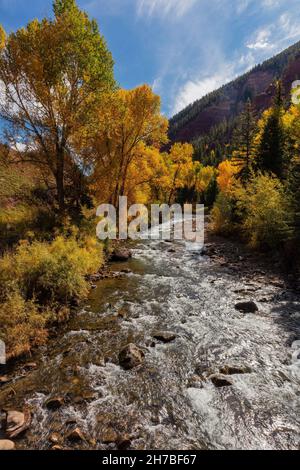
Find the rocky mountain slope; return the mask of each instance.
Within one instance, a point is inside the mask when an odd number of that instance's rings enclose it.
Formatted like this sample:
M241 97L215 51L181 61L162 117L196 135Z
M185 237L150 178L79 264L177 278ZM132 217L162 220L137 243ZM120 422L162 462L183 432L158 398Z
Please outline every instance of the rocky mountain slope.
M240 114L247 99L250 98L256 111L260 113L270 106L275 89L274 83L277 79L281 79L283 83L283 87L286 98L289 99L291 86L294 81L300 78L300 41L294 45L272 58L257 66L249 72L217 90L194 102L175 116L170 121L170 137L171 141L185 141L192 142L211 131L214 127L218 127L222 123L231 121Z

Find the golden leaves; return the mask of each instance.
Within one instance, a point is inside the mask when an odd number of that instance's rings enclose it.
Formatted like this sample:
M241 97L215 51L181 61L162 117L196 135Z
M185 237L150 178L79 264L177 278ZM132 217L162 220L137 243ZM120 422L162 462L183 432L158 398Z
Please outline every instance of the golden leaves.
M6 34L4 29L0 23L0 51L5 47L6 39Z

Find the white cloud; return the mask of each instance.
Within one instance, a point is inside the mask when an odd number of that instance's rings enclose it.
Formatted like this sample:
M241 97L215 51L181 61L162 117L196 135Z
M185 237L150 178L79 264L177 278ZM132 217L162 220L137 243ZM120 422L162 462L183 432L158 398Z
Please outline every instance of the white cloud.
M188 105L201 98L207 94L217 89L226 83L232 80L236 75L232 68L228 66L228 69L215 75L194 81L190 80L183 85L179 92L177 96L172 114L176 114L183 109Z
M300 29L299 18L295 18L292 14L288 13L285 13L280 16L278 23L279 30L281 31L283 36L283 40L288 40L295 39L299 37L300 37Z
M212 75L197 79L187 81L180 89L175 100L175 103L171 115L174 115L186 107L186 106L203 97L209 93L217 89L241 75L252 69L257 63L255 56L252 51L248 51L247 53L243 54L233 62L224 62L217 73L213 73Z
M272 44L270 43L271 31L269 28L259 30L254 40L254 42L251 42L247 44L248 49L255 49L253 50L271 48Z
M299 40L300 34L299 13L298 15L293 12L282 13L277 20L270 25L262 28L255 33L250 41L246 44L247 48L256 51L270 50L274 53L284 49L286 47L293 41ZM269 3L274 0L265 0Z
M170 14L179 17L183 16L186 13L196 4L197 0L137 0L138 14L142 16L151 16L156 15L161 16L165 16Z

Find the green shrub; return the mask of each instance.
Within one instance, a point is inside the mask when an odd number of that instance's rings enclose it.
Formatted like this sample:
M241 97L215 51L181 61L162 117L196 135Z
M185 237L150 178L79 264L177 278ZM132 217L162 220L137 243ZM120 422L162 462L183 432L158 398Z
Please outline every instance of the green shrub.
M35 242L31 244L27 242L21 242L14 255L5 255L0 262L0 278L2 291L8 285L17 285L24 298L28 300L35 298L41 303L67 302L75 298L84 298L88 292L88 285L84 277L96 272L103 263L103 256L102 247L93 239L85 239L84 243L79 244L75 238L66 239L60 236L51 243Z
M32 301L25 301L19 292L11 292L4 303L0 304L0 325L1 323L0 339L4 341L6 346L7 354L8 359L14 357L30 352L31 348L37 346L44 344L47 339L47 331L45 327L50 315L48 311L40 312L36 304Z
M236 195L237 201L237 207L241 214L242 220L242 228L251 246L257 248L274 248L279 246L281 242L285 239L289 230L289 220L291 216L287 197L284 192L284 187L278 178L265 174L259 174L251 179L246 188L240 188Z
M214 232L218 234L222 234L227 235L233 232L234 226L233 227L234 208L233 201L231 197L227 194L221 191L218 195L215 203L212 210L211 215L211 225Z
M98 271L103 263L103 252L102 245L94 238L85 238L79 241L74 237L66 238L59 236L51 243L39 242L35 241L31 244L27 241L21 242L15 252L11 254L7 253L0 259L0 311L1 337L6 343L9 357L14 357L27 352L33 347L44 343L47 338L46 326L52 322L60 322L66 320L69 315L68 304L74 299L81 299L87 296L89 287L86 277Z

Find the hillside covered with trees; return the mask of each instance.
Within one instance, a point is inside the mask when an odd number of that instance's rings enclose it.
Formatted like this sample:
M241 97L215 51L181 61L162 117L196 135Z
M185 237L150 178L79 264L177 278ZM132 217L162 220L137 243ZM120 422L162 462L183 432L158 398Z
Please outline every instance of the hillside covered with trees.
M198 158L202 161L211 159L210 152L214 151L216 159L220 162L223 155L231 152L230 147L235 127L239 116L242 112L246 103L250 99L255 113L258 117L271 106L273 98L276 92L275 83L279 78L282 83L282 91L285 104L290 103L290 92L292 83L300 78L300 42L296 44L272 58L258 65L253 69L230 83L194 102L170 119L170 127L169 134L172 142L193 142Z

